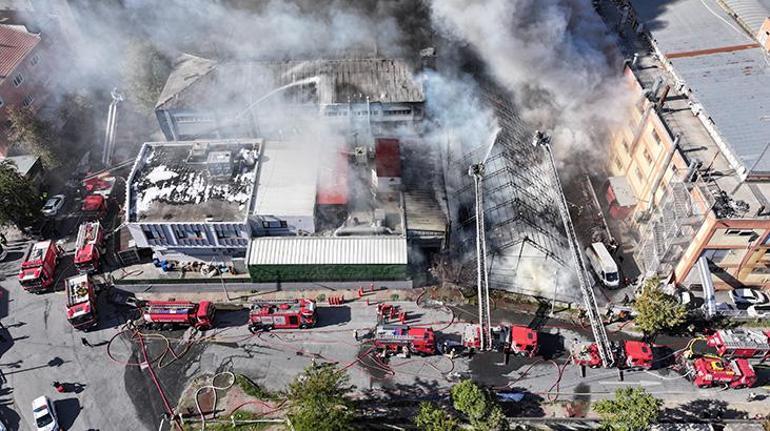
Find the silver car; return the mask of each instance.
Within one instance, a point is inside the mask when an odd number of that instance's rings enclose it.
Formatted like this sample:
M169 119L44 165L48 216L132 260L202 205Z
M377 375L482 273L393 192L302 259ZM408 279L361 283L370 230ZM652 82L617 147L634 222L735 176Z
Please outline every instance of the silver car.
M65 200L65 195L59 194L51 197L47 201L41 210L42 214L47 217L53 217L57 216L59 212L62 208L64 204Z

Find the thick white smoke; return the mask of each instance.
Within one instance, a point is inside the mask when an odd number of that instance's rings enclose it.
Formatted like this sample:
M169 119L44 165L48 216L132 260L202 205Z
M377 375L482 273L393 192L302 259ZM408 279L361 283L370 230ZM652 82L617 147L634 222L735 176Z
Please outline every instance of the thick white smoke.
M623 95L619 67L615 68L610 59L614 44L599 16L593 11L590 0L490 0L482 2L468 2L464 0L432 0L432 20L447 36L470 44L485 62L493 76L513 93L521 117L533 126L549 130L563 160L569 157L568 152L584 151L599 157L605 147L604 135L609 125L623 120Z

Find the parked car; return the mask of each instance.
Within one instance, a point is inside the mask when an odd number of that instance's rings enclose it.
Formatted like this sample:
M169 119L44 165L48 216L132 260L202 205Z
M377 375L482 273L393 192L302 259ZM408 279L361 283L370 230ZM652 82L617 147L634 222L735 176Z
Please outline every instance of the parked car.
M753 305L760 305L769 303L770 301L765 293L756 289L746 288L742 288L738 289L734 289L730 291L730 297L733 303L738 307L744 308Z
M65 200L65 196L61 194L55 195L48 199L41 211L44 216L49 217L53 217L57 216L59 212L62 208L64 204Z
M752 305L747 308L747 313L750 317L759 318L770 318L770 304L765 304L761 305Z
M56 412L49 398L45 396L40 396L32 402L33 414L35 419L36 429L39 431L59 431L60 429Z

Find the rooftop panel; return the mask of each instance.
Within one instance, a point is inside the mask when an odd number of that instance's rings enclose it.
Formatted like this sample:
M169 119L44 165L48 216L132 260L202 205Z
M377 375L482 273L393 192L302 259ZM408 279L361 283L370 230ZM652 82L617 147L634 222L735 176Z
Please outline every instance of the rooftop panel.
M738 17L733 17L715 0L682 0L674 2L659 0L631 0L640 20L651 33L656 46L672 65L674 72L692 91L691 98L703 107L704 115L712 120L715 129L738 164L734 168L755 174L770 175L770 152L765 151L770 133L770 122L766 113L770 107L770 68L765 54L743 27L756 20L753 16L768 8L767 0L736 0L726 2Z
M259 216L291 217L296 216L308 216L312 218L314 214L316 195L317 174L319 169L318 156L311 146L296 142L267 142L265 146L259 176L259 184L255 199L253 214Z
M198 222L207 220L231 222L243 222L246 218L255 183L260 145L257 140L230 140L220 141L157 143L147 143L140 153L135 170L131 177L130 198L130 222ZM222 163L218 161L222 152L229 152L233 157L232 170L221 176ZM209 163L208 154L218 155Z

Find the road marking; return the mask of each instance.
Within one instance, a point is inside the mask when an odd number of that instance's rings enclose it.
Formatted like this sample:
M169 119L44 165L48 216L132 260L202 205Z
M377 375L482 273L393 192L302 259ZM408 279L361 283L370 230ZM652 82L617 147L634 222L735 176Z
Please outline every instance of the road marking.
M605 384L610 385L614 384L619 385L632 385L651 386L660 385L663 383L652 381L641 380L639 381L601 381L597 383L601 384Z

